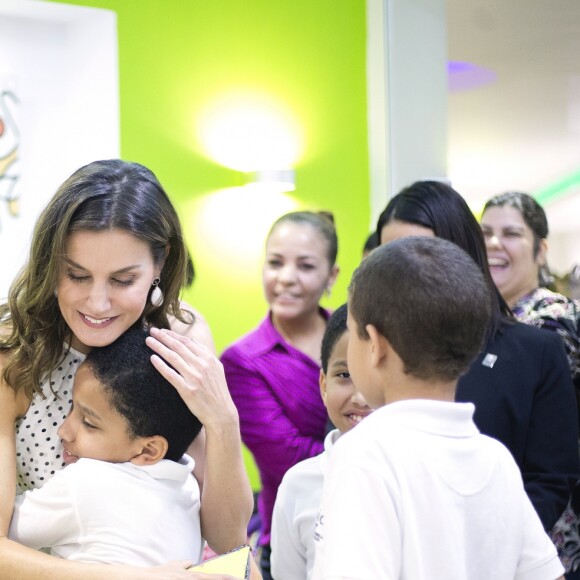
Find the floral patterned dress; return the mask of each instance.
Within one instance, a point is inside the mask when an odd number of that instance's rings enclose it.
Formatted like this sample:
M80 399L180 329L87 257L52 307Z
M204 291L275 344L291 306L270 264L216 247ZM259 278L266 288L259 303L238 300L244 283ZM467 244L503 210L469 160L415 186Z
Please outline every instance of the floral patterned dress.
M512 309L516 318L521 322L556 332L560 335L564 343L578 399L580 402L580 302L568 298L545 288L540 287L519 299ZM580 539L579 528L580 518L569 503L565 511L552 530L550 535L556 546L561 560L567 574L571 572L580 572ZM580 498L580 481L574 495Z

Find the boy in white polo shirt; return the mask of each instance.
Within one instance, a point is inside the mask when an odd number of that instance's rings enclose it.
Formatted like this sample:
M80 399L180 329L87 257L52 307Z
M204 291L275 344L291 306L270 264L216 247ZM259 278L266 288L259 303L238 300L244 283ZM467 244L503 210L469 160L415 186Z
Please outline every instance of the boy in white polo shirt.
M321 352L320 391L332 423L337 427L325 437L323 454L299 462L287 471L278 490L272 518L271 557L272 575L277 580L308 580L311 576L314 559L314 528L319 509L327 457L339 437L354 427L372 411L355 388L350 377L346 359L348 340L347 321L347 304L338 308L329 319L322 341Z
M471 403L454 403L456 383L480 351L490 315L490 297L480 270L458 246L439 238L412 237L394 241L375 250L355 272L350 288L348 323L349 333L348 364L354 383L375 412L356 428L338 440L329 459L316 535L317 540L314 578L328 580L554 580L564 573L557 554L524 490L519 471L508 450L496 441L479 433L472 419L474 408Z
M63 460L68 465L49 479L44 486L17 496L9 533L12 539L33 548L50 548L54 555L83 562L153 566L176 560L196 562L201 559L204 542L200 530L200 489L192 473L195 461L184 453L201 429L201 423L189 410L174 387L153 367L150 358L153 353L144 343L149 332L134 326L110 345L92 350L75 375L71 410L58 431L64 446Z

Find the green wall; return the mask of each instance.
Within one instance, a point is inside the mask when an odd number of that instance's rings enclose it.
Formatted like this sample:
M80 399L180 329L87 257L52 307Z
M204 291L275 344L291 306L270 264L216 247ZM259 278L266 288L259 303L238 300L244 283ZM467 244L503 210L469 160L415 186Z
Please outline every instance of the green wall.
M365 0L70 0L66 3L112 9L118 17L122 157L148 165L157 175L180 210L196 269L196 281L184 297L205 315L213 331L218 351L255 326L267 311L260 283L260 263L264 236L273 219L293 207L334 210L340 245L338 260L342 272L326 306L335 307L344 302L351 273L359 261L370 220L369 196L365 53L366 33ZM235 107L237 102L256 103L258 111L274 107L296 134L300 152L293 163L297 186L291 197L252 195L238 186L244 184L245 174L222 165L208 153L201 134L209 119L219 116L219 105Z

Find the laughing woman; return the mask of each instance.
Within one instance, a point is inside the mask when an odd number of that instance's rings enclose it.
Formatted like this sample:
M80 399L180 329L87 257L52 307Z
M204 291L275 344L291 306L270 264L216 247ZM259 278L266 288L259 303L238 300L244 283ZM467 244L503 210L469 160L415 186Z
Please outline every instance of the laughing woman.
M494 282L519 321L557 332L564 342L572 374L576 387L580 388L580 341L578 325L580 318L580 303L550 290L546 287L551 281L547 263L548 222L543 208L529 195L519 192L508 192L491 198L485 205L481 220L481 226L485 240L489 265Z
M258 504L262 525L259 543L262 547L262 572L265 580L269 578L270 532L272 513L278 487L286 471L297 462L322 453L327 415L319 393L320 348L329 313L318 305L321 295L332 287L338 272L335 262L337 253L337 239L334 225L327 216L309 212L294 212L283 216L274 223L267 238L265 262L263 268L263 288L269 307L268 315L256 329L229 347L221 357L232 397L239 411L242 439L253 454L261 476L262 488Z
M579 334L580 304L545 287L551 281L547 264L547 248L548 224L545 212L535 199L524 193L514 191L495 196L486 203L481 220L481 227L485 240L489 265L494 282L516 317L520 322L556 332L563 340L576 390L577 402L580 401L580 338ZM567 580L580 579L580 541L578 517L570 504L551 532L566 571ZM576 503L580 503L580 490L577 486L574 494L577 498Z

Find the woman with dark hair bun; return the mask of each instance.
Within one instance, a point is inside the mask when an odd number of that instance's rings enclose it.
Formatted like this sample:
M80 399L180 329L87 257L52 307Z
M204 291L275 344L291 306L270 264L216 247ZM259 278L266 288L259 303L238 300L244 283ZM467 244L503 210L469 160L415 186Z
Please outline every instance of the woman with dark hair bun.
M579 333L580 303L548 289L553 280L548 267L547 256L548 221L544 210L531 196L521 192L511 191L492 198L485 204L480 224L486 244L487 253L491 274L498 289L510 307L516 318L522 322L557 332L564 342L575 384L580 389L580 338Z
M179 301L179 292L185 280L187 254L178 217L170 199L153 173L144 166L119 160L95 161L79 169L64 182L36 222L28 261L10 288L7 303L0 305L0 556L3 578L46 578L98 580L105 578L194 578L181 563L162 570L90 564L58 559L20 546L5 537L11 520L15 492L39 487L63 467L63 448L56 429L69 412L74 375L91 348L110 344L136 323L151 330L147 342L157 355L151 359L155 367L174 387L205 428L189 451L196 463L194 474L200 485L202 536L218 551L226 551L246 541L245 529L251 512L251 493L241 457L238 415L227 389L221 366L209 348L197 341L212 336L190 307Z
M330 313L318 305L323 293L329 292L337 276L337 234L329 215L307 211L287 213L273 224L266 241L266 253L263 269L263 289L270 311L257 328L230 346L221 356L231 394L239 412L242 439L254 456L260 473L262 488L258 501L258 510L261 520L260 540L263 580L270 580L270 534L272 513L278 488L286 471L296 463L322 453L327 413L319 393L320 359L321 343Z
M562 342L555 334L547 333L515 321L507 304L495 286L489 269L485 244L480 227L464 199L448 185L434 181L421 181L409 186L392 198L378 220L377 231L381 244L410 235L422 235L442 237L458 245L469 254L481 269L493 295L495 304L489 322L487 344L469 370L459 381L455 400L475 403L474 420L481 432L499 440L510 450L521 471L526 491L546 530L550 531L564 511L580 471L577 440L578 429L574 391Z

